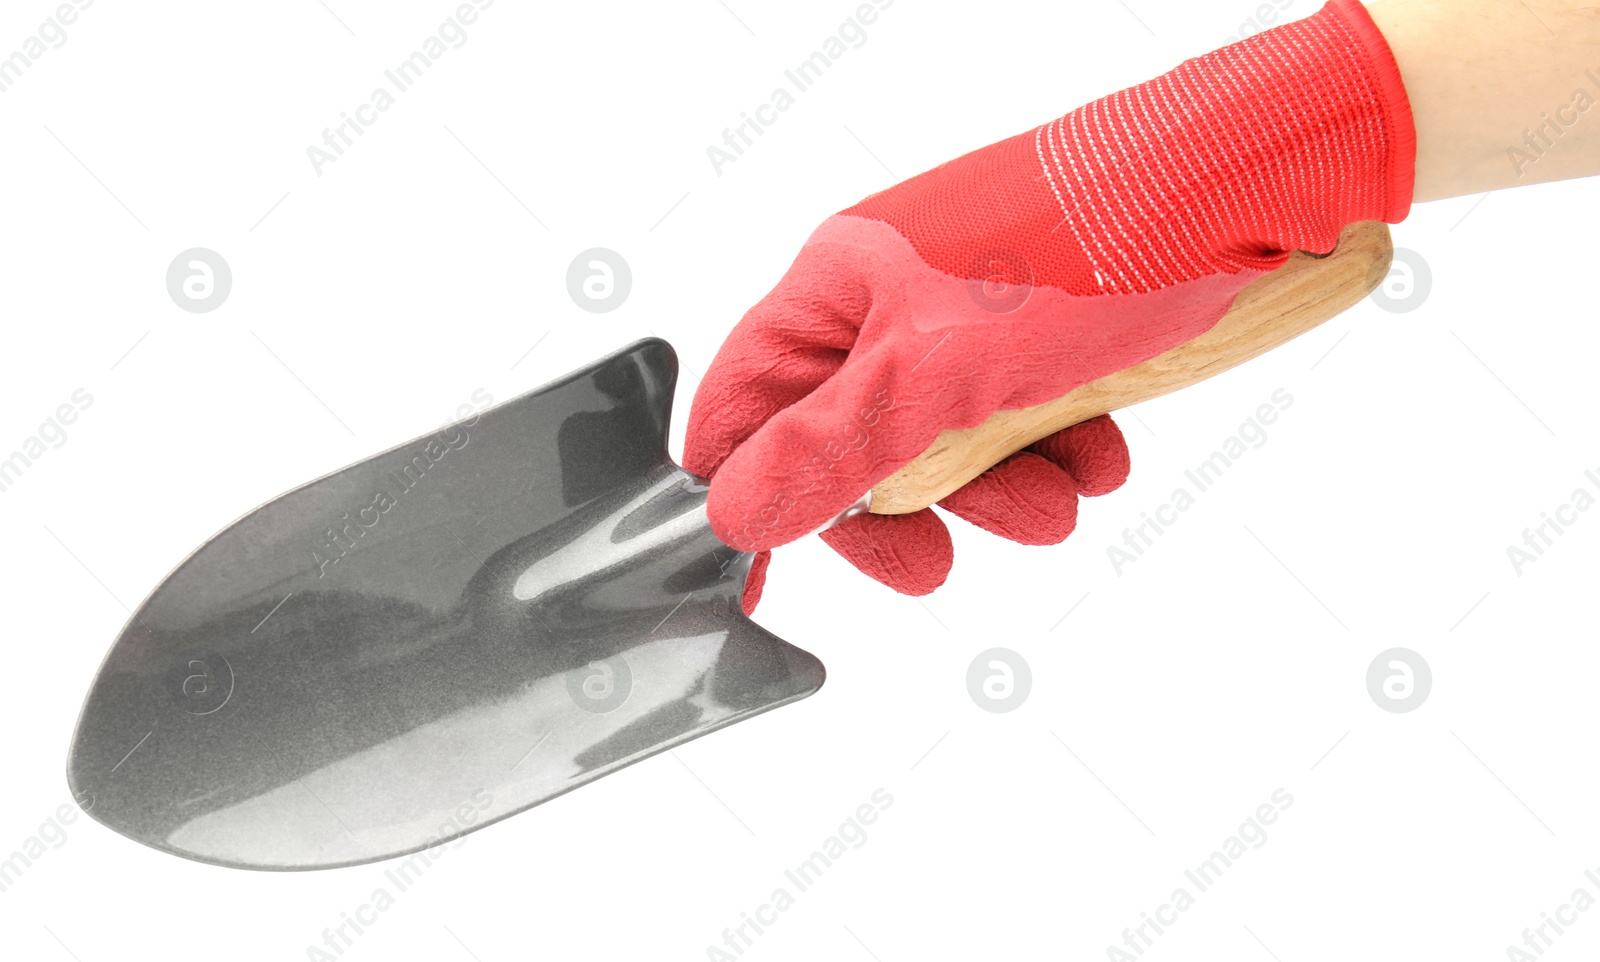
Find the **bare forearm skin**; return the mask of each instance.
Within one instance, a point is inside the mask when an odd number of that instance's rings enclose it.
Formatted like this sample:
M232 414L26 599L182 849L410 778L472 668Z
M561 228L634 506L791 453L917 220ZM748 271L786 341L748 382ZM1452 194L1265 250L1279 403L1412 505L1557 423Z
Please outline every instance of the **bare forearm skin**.
M1374 0L1366 5L1395 55L1412 106L1417 134L1415 201L1422 202L1523 185L1600 174L1600 3L1559 0Z

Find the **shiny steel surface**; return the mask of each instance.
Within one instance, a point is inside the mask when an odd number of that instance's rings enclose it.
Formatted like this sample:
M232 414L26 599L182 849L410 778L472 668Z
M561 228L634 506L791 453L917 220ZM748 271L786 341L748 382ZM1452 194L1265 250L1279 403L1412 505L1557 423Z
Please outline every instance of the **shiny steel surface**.
M547 386L282 495L225 529L180 565L136 612L108 655L81 712L68 763L68 782L96 819L130 838L178 855L239 868L331 868L427 849L695 737L812 693L824 680L821 663L746 619L738 604L750 558L717 542L704 518L704 484L672 463L665 448L677 362L669 344L648 339Z

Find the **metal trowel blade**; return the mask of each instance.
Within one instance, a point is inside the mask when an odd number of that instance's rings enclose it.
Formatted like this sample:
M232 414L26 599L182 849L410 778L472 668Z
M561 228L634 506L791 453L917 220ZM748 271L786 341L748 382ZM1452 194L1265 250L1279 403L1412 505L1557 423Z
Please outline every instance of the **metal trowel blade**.
M86 699L70 749L68 783L94 818L138 842L203 862L255 869L325 869L421 851L519 812L641 759L816 691L825 676L819 660L748 621L738 603L751 558L719 543L704 518L704 482L673 464L665 449L677 360L667 342L647 339L530 393L290 491L231 524L182 563L139 608L112 647Z

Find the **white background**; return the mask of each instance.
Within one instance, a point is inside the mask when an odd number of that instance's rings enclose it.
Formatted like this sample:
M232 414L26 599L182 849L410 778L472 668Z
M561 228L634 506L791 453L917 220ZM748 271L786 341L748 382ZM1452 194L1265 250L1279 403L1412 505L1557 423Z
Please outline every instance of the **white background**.
M1519 577L1505 551L1600 468L1593 418L1595 181L1423 205L1394 234L1432 267L1432 294L1409 314L1360 306L1266 358L1120 418L1135 455L1129 484L1085 509L1065 546L1023 549L954 521L957 565L946 587L920 602L870 583L814 540L780 550L758 620L826 662L830 681L817 696L663 755L479 833L449 853L343 954L365 959L700 958L878 787L895 801L853 849L745 952L745 959L1101 958L1280 786L1295 799L1267 836L1145 952L1145 959L1495 959L1570 896L1596 866L1594 587L1600 511L1589 512ZM683 361L678 420L722 335L779 276L816 222L874 190L1222 45L1255 10L1236 2L898 3L738 161L716 176L704 152L849 16L855 3L498 4L320 178L305 153L452 13L452 2L297 1L267 5L97 3L0 100L5 328L0 450L9 453L80 386L95 398L68 435L0 496L5 608L1 858L69 800L63 764L81 695L132 607L195 545L241 512L291 486L434 428L481 387L502 401L651 332L671 340ZM299 958L383 883L383 864L309 874L250 873L192 863L146 849L82 817L0 897L0 954L22 959ZM1105 553L1279 387L1294 405L1135 565L1116 575ZM197 245L222 252L235 274L231 298L213 314L180 312L163 286L173 256ZM632 297L610 315L579 311L565 289L567 263L594 245L616 249L633 265ZM991 646L1015 648L1033 667L1032 697L1009 715L979 711L965 689L968 662ZM1432 697L1409 715L1380 711L1366 692L1367 664L1393 645L1416 649L1433 667ZM0 52L16 50L54 5L21 0L0 11ZM1600 951L1600 911L1586 912L1545 957L1581 959Z

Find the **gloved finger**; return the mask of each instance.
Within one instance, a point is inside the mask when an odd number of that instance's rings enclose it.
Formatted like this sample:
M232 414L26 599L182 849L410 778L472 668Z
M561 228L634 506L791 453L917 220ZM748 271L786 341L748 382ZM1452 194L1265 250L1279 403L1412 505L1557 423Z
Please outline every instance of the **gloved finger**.
M696 391L688 421L683 462L686 469L709 478L732 452L775 414L809 394L839 369L855 342L860 320L866 315L871 298L862 285L849 281L850 271L841 268L832 248L806 247L776 286L741 319L721 346Z
M883 515L863 514L823 531L819 537L862 572L902 594L925 595L942 585L949 574L953 560L953 546L948 529L932 510L925 509L904 515Z
M1125 482L1130 470L1130 457L1125 439L1117 424L1107 415L1101 415L1055 433L1031 445L1028 450L1045 458L1064 469L1076 483L1077 493L1084 496L1099 496L1113 491Z
M1063 394L1080 384L1079 374L1065 374L1049 346L1060 339L1041 296L1007 320L1005 353L997 357L992 342L998 322L918 327L906 313L912 308L903 291L884 283L871 300L858 339L831 376L774 413L722 460L708 494L707 512L715 534L740 550L767 550L815 531L854 503L867 490L922 453L942 430L977 426L995 410L1026 407ZM1089 302L1073 302L1069 320L1091 332L1111 316ZM1085 455L1083 467L1099 493L1112 484L1116 459L1104 468ZM1083 439L1103 439L1109 434L1104 424L1084 429ZM970 310L946 299L931 302L955 312ZM1100 376L1100 367L1089 367L1081 377ZM1072 443L1059 456L1075 457Z
M742 550L764 550L792 541L825 525L850 506L873 485L922 452L937 435L940 426L952 423L950 407L981 405L958 379L905 371L904 348L880 350L876 345L852 350L838 371L806 396L778 412L733 451L720 466L708 492L707 511L714 532L729 545Z
M746 576L741 601L742 609L746 615L751 615L762 597L772 552L763 550L755 555Z
M986 530L1013 541L1030 545L1056 544L1066 539L1075 528L1078 514L1078 488L1074 479L1066 470L1039 454L1022 451L1000 462L939 502L941 507Z

